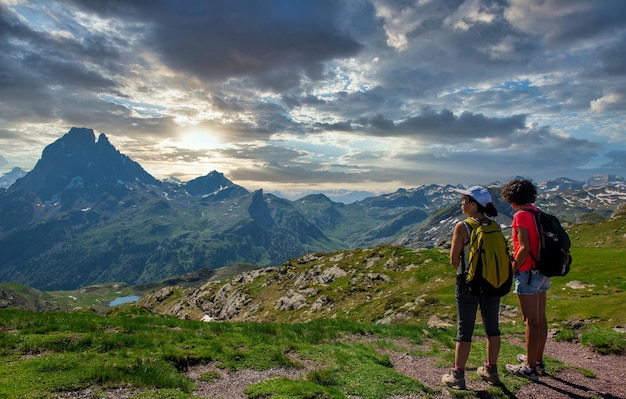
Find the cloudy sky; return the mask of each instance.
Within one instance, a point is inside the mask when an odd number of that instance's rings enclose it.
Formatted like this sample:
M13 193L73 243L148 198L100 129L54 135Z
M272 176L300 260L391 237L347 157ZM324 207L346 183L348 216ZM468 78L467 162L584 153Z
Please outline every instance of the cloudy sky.
M29 171L41 156L42 149L76 126L104 133L112 144L158 178L174 176L184 181L216 170L243 187L296 195L304 191L363 190L378 193L427 184L484 184L521 175L540 181L564 176L579 179L605 173L626 176L626 0L130 0L0 0L0 173L17 166Z

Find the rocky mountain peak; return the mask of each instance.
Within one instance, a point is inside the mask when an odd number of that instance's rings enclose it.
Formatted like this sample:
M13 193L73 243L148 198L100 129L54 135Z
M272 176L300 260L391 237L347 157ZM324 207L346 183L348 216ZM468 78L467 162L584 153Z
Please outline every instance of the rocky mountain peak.
M251 203L248 209L249 214L260 226L271 227L274 225L274 221L272 218L270 209L264 198L262 188L252 193Z
M34 193L40 197L43 202L67 202L70 197L75 200L77 194L67 195L71 191L78 189L89 191L94 200L103 191L116 186L128 184L159 185L161 184L144 170L140 165L116 150L105 135L101 133L96 142L94 130L85 128L72 128L68 133L48 146L43 150L41 159L36 164L32 171L13 186L19 189Z
M211 171L209 174L193 179L183 185L188 194L195 196L202 196L211 194L228 187L234 186L234 184L221 173L217 171Z
M104 146L107 145L111 145L107 137L104 133L100 133L96 144Z

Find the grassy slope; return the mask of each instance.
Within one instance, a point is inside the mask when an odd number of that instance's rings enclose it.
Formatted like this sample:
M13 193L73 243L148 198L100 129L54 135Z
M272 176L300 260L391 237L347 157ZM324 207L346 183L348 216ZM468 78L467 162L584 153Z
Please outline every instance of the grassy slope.
M381 320L390 315L397 316L394 321L410 324L423 323L434 314L446 319L454 318L454 274L448 262L448 253L437 250L415 251L400 247L383 246L328 254L318 254L312 261L293 260L252 280L218 282L205 286L201 292L190 290L176 290L176 294L165 300L156 300L146 297L141 301L157 311L165 313L190 306L184 298L191 295L210 302L225 284L230 284L232 291L240 292L253 299L231 320L269 322L300 322L323 318L339 317L367 323ZM548 297L548 315L553 323L583 320L605 327L626 325L626 279L623 274L626 245L624 220L614 219L595 225L579 225L570 230L573 246L572 250L574 261L571 271L565 278L554 277ZM276 310L277 301L291 292L301 292L307 296L307 305L297 310ZM348 274L327 284L311 283L305 287L301 286L302 277L317 276L332 267L338 267ZM326 297L326 304L315 312L311 305L320 297ZM503 298L506 305L517 306L517 298L513 293ZM199 308L188 312L193 318L200 319L203 314ZM375 275L384 275L388 280L377 279ZM600 243L597 237L603 237Z
M618 217L596 224L585 224L577 225L569 229L569 233L572 240L573 265L570 273L564 278L553 278L549 307L550 315L556 320L565 320L588 319L595 320L609 326L622 326L626 324L626 277L623 272L626 259L626 218L623 214ZM567 287L567 283L574 280L579 281L587 288L574 289Z

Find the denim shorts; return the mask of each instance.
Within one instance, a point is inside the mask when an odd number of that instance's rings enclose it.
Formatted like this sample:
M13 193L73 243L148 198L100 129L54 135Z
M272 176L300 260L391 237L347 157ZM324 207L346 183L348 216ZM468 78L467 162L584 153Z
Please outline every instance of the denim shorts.
M514 293L521 295L530 295L541 292L547 291L550 287L550 278L540 273L528 271L518 272L514 277L515 288L514 289ZM530 283L529 280L529 274L530 276Z

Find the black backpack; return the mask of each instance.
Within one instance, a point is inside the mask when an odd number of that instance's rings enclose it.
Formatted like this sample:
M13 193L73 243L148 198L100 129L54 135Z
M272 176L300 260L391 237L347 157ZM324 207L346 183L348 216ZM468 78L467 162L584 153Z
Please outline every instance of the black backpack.
M570 252L571 241L567 233L563 228L558 218L542 211L527 208L522 209L532 213L536 224L539 240L539 248L537 257L531 252L531 256L534 262L534 268L544 275L549 277L558 276L564 276L568 274L572 260Z

